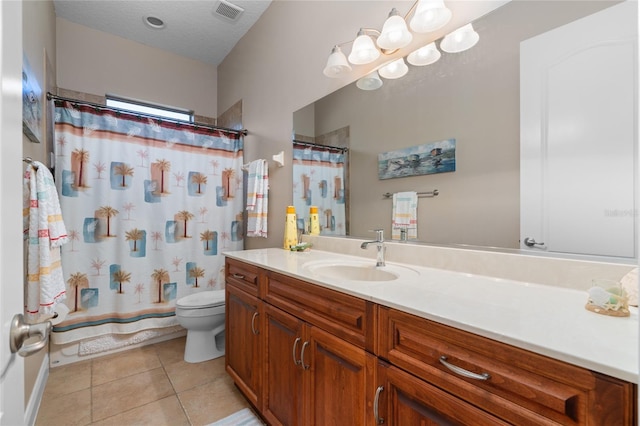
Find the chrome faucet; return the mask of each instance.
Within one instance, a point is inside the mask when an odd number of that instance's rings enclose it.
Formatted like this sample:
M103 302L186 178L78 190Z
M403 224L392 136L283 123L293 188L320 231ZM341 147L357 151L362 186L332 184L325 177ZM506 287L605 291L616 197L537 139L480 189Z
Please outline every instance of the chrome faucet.
M384 255L386 248L384 245L383 229L377 229L371 232L376 232L377 236L376 240L364 242L360 245L362 249L367 249L369 244L375 243L377 248L377 258L376 267L381 267L385 266L385 262Z

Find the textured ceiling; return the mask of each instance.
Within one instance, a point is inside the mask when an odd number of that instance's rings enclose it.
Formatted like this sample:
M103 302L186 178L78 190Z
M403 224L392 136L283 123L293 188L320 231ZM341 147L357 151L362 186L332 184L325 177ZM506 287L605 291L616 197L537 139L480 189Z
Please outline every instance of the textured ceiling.
M211 0L54 0L56 16L78 24L197 60L214 65L219 65L236 44L257 20L270 4L272 0L228 0L234 5L244 9L235 22L214 14L218 1ZM165 23L165 29L152 29L143 22L146 16L153 16L162 19Z

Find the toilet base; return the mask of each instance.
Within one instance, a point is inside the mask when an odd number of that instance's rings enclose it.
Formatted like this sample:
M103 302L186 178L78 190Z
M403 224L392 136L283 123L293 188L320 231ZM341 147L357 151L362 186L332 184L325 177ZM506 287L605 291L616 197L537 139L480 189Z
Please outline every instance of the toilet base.
M224 325L213 330L188 330L185 348L184 358L185 362L192 363L198 363L214 359L225 355L225 340Z

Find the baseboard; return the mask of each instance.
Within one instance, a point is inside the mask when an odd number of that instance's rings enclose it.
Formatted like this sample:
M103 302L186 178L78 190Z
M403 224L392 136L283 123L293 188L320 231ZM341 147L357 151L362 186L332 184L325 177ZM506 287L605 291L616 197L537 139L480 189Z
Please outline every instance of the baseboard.
M49 356L47 353L43 359L29 400L25 408L24 420L24 424L29 426L34 425L36 420L49 374Z
M184 329L177 332L160 336L135 344L125 346L112 350L97 353L89 355L79 355L79 343L77 342L60 345L50 343L50 367L57 367L77 362L100 357L111 354L145 346L181 337L187 334Z

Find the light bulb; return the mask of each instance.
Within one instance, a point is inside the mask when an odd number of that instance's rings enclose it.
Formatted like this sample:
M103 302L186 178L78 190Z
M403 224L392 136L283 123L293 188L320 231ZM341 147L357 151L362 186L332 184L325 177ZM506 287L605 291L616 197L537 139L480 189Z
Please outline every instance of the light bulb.
M445 38L440 42L440 49L449 53L458 53L473 47L479 40L479 35L473 28L472 24L470 23L443 37Z
M379 76L377 71L374 71L369 74L359 79L356 83L357 87L363 90L375 90L381 87L383 83Z
M432 42L410 53L407 57L407 61L411 64L415 66L423 66L432 64L439 60L441 56L440 52L437 48L434 42Z
M325 68L323 72L325 76L332 78L336 78L341 76L351 71L352 69L350 65L348 64L347 59L344 54L341 50L339 46L334 46L329 57Z
M407 46L412 40L412 35L408 30L406 23L402 17L398 14L397 10L393 8L383 26L382 31L376 42L381 49L394 50Z
M408 67L405 62L403 58L399 58L380 68L379 73L381 77L388 79L396 79L401 77L405 75L408 71Z
M452 14L450 10L445 6L443 0L419 0L415 13L410 22L410 28L417 33L424 33L434 31L441 28L450 21Z
M356 65L361 65L370 63L376 60L381 55L370 36L366 35L362 29L358 33L358 37L354 40L352 50L348 58L349 62Z

